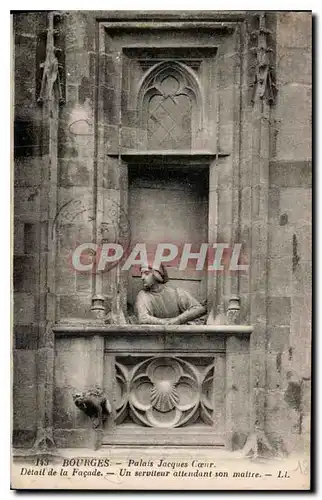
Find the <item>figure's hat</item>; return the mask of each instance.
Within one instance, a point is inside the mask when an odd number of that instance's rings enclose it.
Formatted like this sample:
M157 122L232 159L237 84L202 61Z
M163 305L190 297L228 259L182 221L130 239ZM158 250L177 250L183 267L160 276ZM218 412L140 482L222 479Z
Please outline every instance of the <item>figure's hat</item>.
M141 267L141 271L145 269L149 269L153 271L155 275L159 282L164 283L168 282L169 280L168 274L166 269L164 265L162 264L158 267L153 266L153 262L149 262L146 264L142 264Z

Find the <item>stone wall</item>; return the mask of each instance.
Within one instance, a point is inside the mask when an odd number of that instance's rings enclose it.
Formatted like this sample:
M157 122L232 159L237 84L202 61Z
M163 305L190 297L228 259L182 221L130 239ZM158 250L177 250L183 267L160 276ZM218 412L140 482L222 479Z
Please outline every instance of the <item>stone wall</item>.
M44 146L48 133L47 124L42 122L41 110L35 101L39 88L36 84L37 67L40 62L43 34L46 24L46 13L30 13L29 15L15 14L13 21L14 43L14 52L13 56L15 76L14 85L14 217L13 281L14 291L13 362L13 419L14 437L27 444L32 444L35 431L35 416L37 407L36 394L36 355L39 337L43 332L40 314L40 303L42 299L39 286L40 247L40 242L46 238L48 227L47 222L41 216L41 188L45 180L45 173L48 168L48 152Z
M65 44L66 104L62 106L59 120L58 153L58 172L57 203L58 207L65 206L58 224L58 240L56 270L57 319L66 318L72 316L81 318L88 316L91 305L92 287L91 275L87 273L75 273L71 265L70 252L79 244L93 241L93 218L94 154L94 111L93 107L95 91L95 59L96 55L94 51L95 35L94 17L82 12L74 12L64 14Z
M311 216L311 196L312 176L311 153L311 101L312 83L311 66L312 48L311 44L312 20L310 13L293 13L284 12L277 15L277 101L273 116L272 131L272 152L269 168L269 224L268 311L268 389L266 423L266 430L273 438L282 434L290 450L308 446L311 379L311 291L312 287L311 268L311 241L312 237Z

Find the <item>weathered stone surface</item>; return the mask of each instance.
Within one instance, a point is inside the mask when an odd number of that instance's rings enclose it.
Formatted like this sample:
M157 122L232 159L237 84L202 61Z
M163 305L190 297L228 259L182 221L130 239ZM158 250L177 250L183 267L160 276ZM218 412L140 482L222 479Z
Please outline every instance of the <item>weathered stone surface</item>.
M119 148L119 131L117 126L107 125L104 128L104 132L105 148L106 154L110 153L114 153L118 152Z
M269 232L268 237L269 255L274 258L284 257L292 255L292 243L293 239L294 229L290 224L286 224L281 226L274 221L268 228Z
M289 327L290 323L291 305L291 301L290 297L274 297L272 296L267 298L267 310L268 324L272 325L285 326Z
M25 156L15 159L14 166L14 182L15 186L19 187L28 186L36 186L40 184L41 180L41 170L46 168L48 164L45 160L40 157L32 157Z
M38 325L16 325L13 332L14 346L15 349L37 349L38 345Z
M277 70L280 77L280 85L284 85L293 82L299 84L310 85L312 82L312 55L311 50L306 50L302 48L278 46L278 57Z
M289 343L289 339L290 329L289 327L275 326L271 326L273 327L268 327L268 333L267 331L268 339L268 350L276 351L280 353L284 351L288 347Z
M270 161L269 168L269 173L270 177L269 179L270 187L278 186L276 187L295 188L308 188L312 186L312 161Z
M300 340L302 335L306 335L304 336L307 337L311 327L312 313L311 315L312 302L312 298L311 294L305 294L307 295L292 296L291 325L291 333L294 334L294 337Z
M20 292L27 292L34 293L37 291L39 270L39 265L37 256L31 256L26 255L22 256L14 256L14 272L13 276L14 286L14 290Z
M268 216L271 221L272 219L277 222L280 214L280 189L278 188L269 188L268 193Z
M92 183L93 179L92 165L87 161L85 161L80 158L76 160L72 159L60 159L60 184L62 187L77 186L88 186Z
M30 293L16 292L14 298L14 319L16 324L29 324L34 321L35 307L35 301L34 296Z
M75 317L80 318L88 318L90 313L92 294L82 292L74 295L60 295L59 298L60 309L59 316L61 318Z
M312 257L312 226L309 225L305 226L300 225L294 227L294 233L293 233L296 237L296 252L299 259L303 262L307 262L311 261Z
M289 84L284 86L279 93L279 104L277 118L278 123L277 130L276 153L277 158L290 161L294 159L300 160L306 160L311 158L311 153L312 142L311 137L312 131L311 102L311 86L306 86Z
M71 340L66 340L62 339L57 341L56 345L55 368L55 383L57 387L64 388L73 388L78 390L82 390L90 384L90 371L91 339L81 338L75 338ZM74 404L71 398L73 406Z
M302 296L303 295L310 295L312 292L312 266L311 262L300 262L296 269L294 273L293 286L293 294Z
M310 12L284 12L278 14L277 37L277 44L286 47L310 48L312 45L312 17Z
M37 409L36 396L36 374L35 351L31 350L20 349L13 351L14 372L13 373L13 412L14 428L24 430L35 429L36 420L35 417Z
M104 119L107 124L117 125L119 122L119 111L117 103L117 94L115 90L106 86L102 87L102 95L103 103L102 103L104 114Z
M292 291L292 260L291 256L287 256L279 258L271 258L268 262L268 292L270 296L287 296L291 295Z

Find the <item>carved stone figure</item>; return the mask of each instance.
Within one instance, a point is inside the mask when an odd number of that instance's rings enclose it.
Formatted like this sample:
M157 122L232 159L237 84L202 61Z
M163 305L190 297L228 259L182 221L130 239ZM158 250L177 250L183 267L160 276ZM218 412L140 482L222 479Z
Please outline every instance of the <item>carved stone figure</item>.
M101 389L97 388L80 393L73 394L73 399L76 406L88 416L91 418L93 425L94 429L101 427L111 412L111 406L106 396Z
M138 293L136 301L136 308L139 324L159 324L157 325L167 324L171 325L205 323L205 320L206 308L202 305L186 291L180 288L174 288L168 284L169 279L166 269L161 265L157 270L151 266L147 265L141 267L141 276L143 284L143 289Z

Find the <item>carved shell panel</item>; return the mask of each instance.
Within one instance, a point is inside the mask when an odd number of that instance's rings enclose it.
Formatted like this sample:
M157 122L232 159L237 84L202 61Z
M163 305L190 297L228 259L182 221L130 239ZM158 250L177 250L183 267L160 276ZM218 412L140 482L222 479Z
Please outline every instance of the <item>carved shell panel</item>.
M120 423L130 415L133 421L140 425L152 427L177 427L191 423L200 416L205 423L212 425L212 397L213 363L205 368L200 369L183 359L175 357L156 357L146 359L130 369L116 362L117 382L117 402L116 406L117 414L116 423Z

